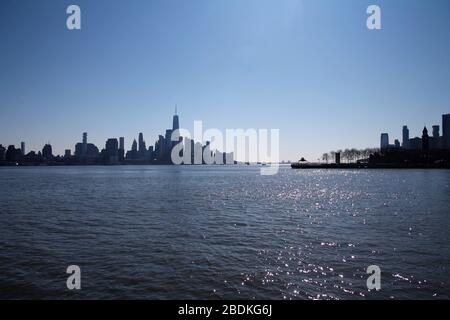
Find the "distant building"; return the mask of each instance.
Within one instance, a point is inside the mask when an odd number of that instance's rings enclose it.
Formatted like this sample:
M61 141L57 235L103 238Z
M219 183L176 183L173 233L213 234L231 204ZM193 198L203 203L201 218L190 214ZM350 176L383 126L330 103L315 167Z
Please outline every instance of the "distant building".
M4 146L0 144L0 161L5 161L6 149L7 148L2 147Z
M167 129L165 135L164 139L165 137L166 149L169 150L170 148L172 143L171 138L172 140L172 132L174 132L170 129Z
M69 158L71 157L71 150L70 149L66 149L64 154L64 158L68 159Z
M45 160L53 160L52 147L50 144L46 144L43 148L42 151L42 155L44 159Z
M177 114L177 109L176 107L175 114L173 117L173 122L172 131L178 130L180 128L179 123L179 118Z
M416 137L409 140L409 150L421 150L422 148L422 139L418 137Z
M422 137L422 150L429 150L429 138L428 131L426 127L424 127Z
M22 154L21 149L16 149L14 145L10 145L7 149L5 155L5 160L8 162L17 162L21 160L22 160Z
M153 146L149 146L148 151L148 157L150 161L151 159L151 162L154 158L154 148Z
M82 156L86 156L88 151L87 148L87 134L86 132L84 133L83 134L82 147L81 154Z
M382 133L381 135L380 148L381 150L385 150L389 148L389 137L388 133Z
M401 145L400 146L400 141L397 139L395 139L394 144L394 148L396 149L400 149Z
M143 137L143 133L139 133L139 155L140 159L145 159L147 151L146 144Z
M125 141L124 137L120 137L119 140L119 149L125 150Z
M95 158L99 156L99 150L94 144L90 143L89 142L86 146L86 149L87 151L83 153L83 147L84 149L83 143L77 143L75 146L75 155L76 157L87 158Z
M443 148L448 149L450 149L450 114L444 114L442 117L442 131L443 129L442 144Z
M432 137L436 139L438 139L440 136L440 126L438 125L433 125L432 129L433 127L433 130Z
M136 139L134 139L132 144L131 149L130 151L126 152L126 157L124 157L128 160L132 160L134 161L139 159L138 145Z
M432 137L429 138L429 145L430 149L440 149L442 148L441 141L442 140L440 136L440 127L439 125L435 125L432 127L433 129Z
M24 157L26 153L25 146L25 142L21 142L21 152Z
M409 147L409 130L407 126L405 126L407 125L403 126L402 135L402 146L404 149L408 149Z
M119 152L118 154L119 148L119 143L117 139L113 138L107 140L105 148L107 158L106 160L107 164L117 164L119 161Z
M118 157L120 162L123 162L125 157L125 141L124 137L120 137L119 140L119 146Z

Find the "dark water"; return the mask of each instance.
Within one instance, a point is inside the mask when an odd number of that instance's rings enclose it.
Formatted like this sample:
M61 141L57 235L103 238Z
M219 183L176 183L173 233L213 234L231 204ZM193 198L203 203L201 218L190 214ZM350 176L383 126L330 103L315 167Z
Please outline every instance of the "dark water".
M421 170L399 171L299 171L283 168L277 176L263 178L256 167L65 167L61 168L0 168L0 298L61 298L216 299L220 298L293 299L357 299L402 298L437 299L450 298L450 171L427 171ZM366 267L378 264L382 272L380 292L368 292L366 285ZM74 264L81 267L81 291L71 292L66 288L66 267Z

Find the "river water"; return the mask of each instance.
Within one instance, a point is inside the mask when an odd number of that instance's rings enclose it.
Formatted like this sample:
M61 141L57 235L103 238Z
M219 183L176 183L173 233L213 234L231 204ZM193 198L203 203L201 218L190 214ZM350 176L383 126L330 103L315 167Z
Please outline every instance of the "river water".
M115 167L0 167L0 298L7 299L336 299L450 299L450 170L294 170L284 166L276 176L261 176L258 167L240 166L119 166ZM372 264L381 268L381 290L368 292L366 270ZM78 265L81 270L81 290L69 291L66 285L68 265Z

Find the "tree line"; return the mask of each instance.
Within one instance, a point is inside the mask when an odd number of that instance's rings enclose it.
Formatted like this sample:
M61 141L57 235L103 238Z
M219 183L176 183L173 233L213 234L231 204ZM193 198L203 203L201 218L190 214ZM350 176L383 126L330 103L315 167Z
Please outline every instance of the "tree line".
M378 148L373 148L359 149L351 148L353 149L349 149L333 151L326 153L323 154L321 160L326 162L326 163L335 161L335 157L337 153L340 153L342 162L356 162L360 160L367 159L371 156L369 155L376 153L380 151Z

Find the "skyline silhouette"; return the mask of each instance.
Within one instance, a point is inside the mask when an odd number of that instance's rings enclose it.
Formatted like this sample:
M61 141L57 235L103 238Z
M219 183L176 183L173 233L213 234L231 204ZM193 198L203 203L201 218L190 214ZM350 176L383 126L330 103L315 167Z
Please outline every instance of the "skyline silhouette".
M165 130L167 116L177 103L184 115L183 123L189 131L195 120L201 120L208 126L224 130L228 128L257 128L280 129L280 159L297 160L300 149L308 159L317 159L327 150L350 147L361 148L379 146L379 131L400 135L398 123L408 123L412 129L435 124L440 119L429 115L447 113L450 96L447 87L450 82L450 44L446 40L450 31L450 22L446 14L450 9L450 2L443 0L434 1L432 6L425 0L377 1L382 10L383 30L369 31L366 26L368 1L347 1L341 2L297 0L271 1L267 0L231 1L136 1L131 5L125 2L95 1L76 1L82 10L83 28L78 31L68 31L65 24L67 1L4 1L0 2L1 40L0 79L1 83L0 136L4 145L17 144L25 140L29 149L41 149L43 142L50 141L55 153L62 154L82 132L90 132L93 144L102 145L106 139L118 133L130 142L138 132L143 132L148 140L155 141L157 133ZM420 129L410 135L420 136Z

